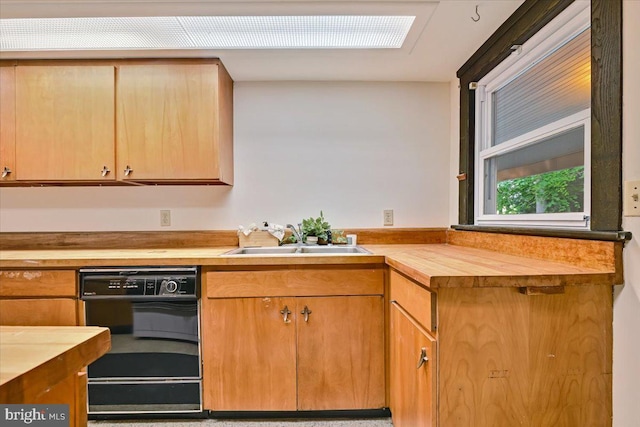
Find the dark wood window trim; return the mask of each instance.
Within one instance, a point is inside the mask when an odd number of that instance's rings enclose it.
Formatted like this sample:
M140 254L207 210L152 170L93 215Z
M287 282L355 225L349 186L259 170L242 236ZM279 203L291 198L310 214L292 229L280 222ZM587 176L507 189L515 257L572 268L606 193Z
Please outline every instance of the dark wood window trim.
M591 174L591 213L590 228L600 236L610 236L612 240L631 237L624 233L620 233L622 218L622 0L591 0L591 83L592 87L591 114ZM456 73L460 81L460 165L459 174L463 176L459 183L459 229L484 230L484 226L474 226L474 175L475 149L474 132L475 102L474 91L469 88L469 84L478 81L508 56L511 52L511 46L524 43L575 0L526 0L472 56ZM559 230L527 229L530 234L547 235L551 233L556 236L564 233ZM487 227L485 231L506 230L517 232L517 229L505 227ZM575 237L576 232L566 232L567 237ZM582 231L581 235L588 236L590 231Z

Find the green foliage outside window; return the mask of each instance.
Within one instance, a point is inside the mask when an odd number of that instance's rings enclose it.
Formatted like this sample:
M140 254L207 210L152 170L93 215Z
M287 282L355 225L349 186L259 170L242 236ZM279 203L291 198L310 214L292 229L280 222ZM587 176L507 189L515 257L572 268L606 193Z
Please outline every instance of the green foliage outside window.
M584 212L584 166L572 168L503 181L498 183L497 194L497 214L557 213L570 212Z

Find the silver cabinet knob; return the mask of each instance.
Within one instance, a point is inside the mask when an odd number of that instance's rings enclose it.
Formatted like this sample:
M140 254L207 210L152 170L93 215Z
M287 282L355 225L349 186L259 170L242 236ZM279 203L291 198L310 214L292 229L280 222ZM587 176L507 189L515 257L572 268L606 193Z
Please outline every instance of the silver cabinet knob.
M304 315L304 321L307 322L308 322L309 318L309 315L313 312L305 305L304 309L300 313Z
M124 171L124 175L127 176L128 176L133 172L133 168L132 170L129 165L127 165Z
M101 176L104 177L105 177L110 173L110 169L106 166L103 166L103 168L101 172Z
M291 323L291 321L288 317L291 313L291 311L287 308L289 307L285 305L285 307L279 312L283 315L283 319L284 323Z
M417 367L417 369L420 369L425 363L429 361L428 357L427 356L426 348L422 346L419 360Z
M6 178L12 172L8 167L4 167L1 176L2 178Z

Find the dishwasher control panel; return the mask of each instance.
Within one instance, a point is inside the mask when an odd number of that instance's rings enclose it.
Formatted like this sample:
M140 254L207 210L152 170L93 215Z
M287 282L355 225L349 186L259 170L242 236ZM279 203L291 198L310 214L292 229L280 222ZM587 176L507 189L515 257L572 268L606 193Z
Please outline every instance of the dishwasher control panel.
M86 299L116 297L133 298L197 298L199 294L199 272L197 267L154 267L126 268L111 267L107 268L87 268L79 270L80 278L80 299Z

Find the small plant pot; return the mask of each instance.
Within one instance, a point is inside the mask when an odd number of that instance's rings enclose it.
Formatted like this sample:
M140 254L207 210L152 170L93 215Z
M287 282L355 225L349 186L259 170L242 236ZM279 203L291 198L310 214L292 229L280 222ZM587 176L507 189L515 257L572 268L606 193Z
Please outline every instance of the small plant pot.
M307 236L306 241L307 244L318 244L318 237L316 236Z
M317 240L318 245L326 245L328 244L328 240L326 239L318 238L318 242Z

